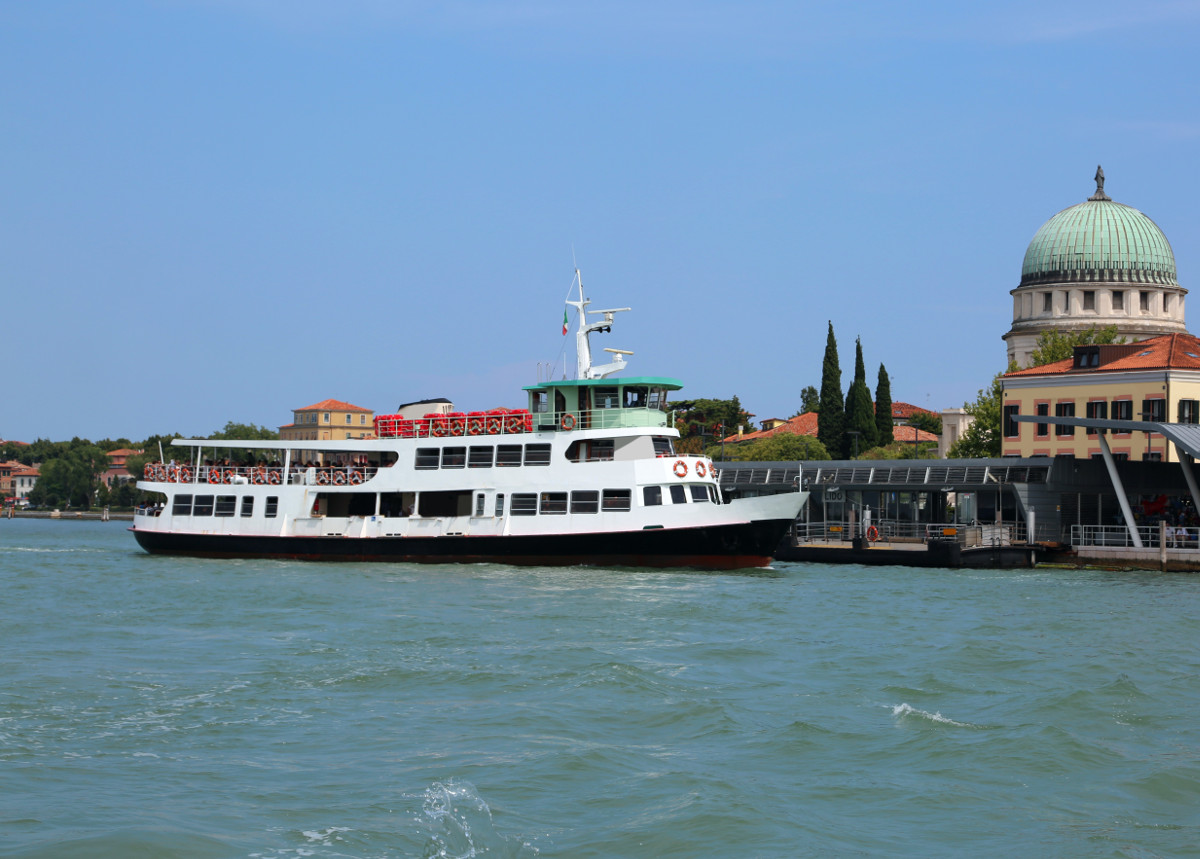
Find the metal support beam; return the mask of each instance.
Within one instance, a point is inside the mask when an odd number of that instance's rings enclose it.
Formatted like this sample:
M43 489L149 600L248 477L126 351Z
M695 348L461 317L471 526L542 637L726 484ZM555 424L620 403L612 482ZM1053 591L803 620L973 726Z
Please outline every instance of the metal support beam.
M1143 548L1128 500L1118 473L1104 432L1098 432L1097 436L1103 458L1111 480L1134 547Z
M1200 509L1200 493L1192 467L1193 458L1187 451L1176 444L1177 451L1180 457L1180 464L1186 480L1193 502L1197 509Z

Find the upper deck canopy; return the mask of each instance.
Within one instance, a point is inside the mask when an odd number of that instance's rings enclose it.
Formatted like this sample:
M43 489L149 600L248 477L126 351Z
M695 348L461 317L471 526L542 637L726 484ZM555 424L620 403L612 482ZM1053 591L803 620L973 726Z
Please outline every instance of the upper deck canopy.
M584 379L549 381L531 386L525 386L522 390L531 391L538 391L554 387L609 387L620 386L625 387L632 386L657 387L672 391L682 389L683 385L679 380L667 377L630 377L621 379Z

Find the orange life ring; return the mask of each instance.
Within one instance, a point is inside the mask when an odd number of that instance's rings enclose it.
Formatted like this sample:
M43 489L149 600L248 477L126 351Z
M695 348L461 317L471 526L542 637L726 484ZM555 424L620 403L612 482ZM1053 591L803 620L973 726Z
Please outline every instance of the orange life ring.
M190 467L182 467L180 470L180 478L181 482L187 483L191 482L192 478L192 473Z
M506 431L510 433L516 433L521 431L522 427L522 420L518 417L510 417L506 423Z
M435 437L442 437L446 434L447 428L445 424L441 422L436 422L431 425L430 433Z
M210 484L221 483L221 478L220 469L219 469L211 465L208 469L207 479Z
M488 418L486 422L487 432L490 434L496 434L500 433L503 427L503 421L497 417Z
M869 542L875 542L879 540L879 532L875 525L870 525L866 531L866 536Z
M317 484L323 486L329 484L329 474L327 470L320 470L317 474Z
M225 484L232 484L236 469L232 468L224 471L222 478L222 482Z
M470 435L479 435L483 433L484 429L484 422L482 418L475 417L477 418L471 418L468 423L468 430Z
M268 481L270 485L279 485L280 481L280 472L272 470L268 475Z
M673 467L673 471L676 477L681 478L686 477L688 469L686 462L682 460L677 460Z
M450 433L454 436L461 436L465 433L464 420L458 419L452 422Z
M696 475L701 478L706 477L706 469L703 461L697 463L695 467Z
M350 473L349 478L349 483L352 485L358 485L362 483L363 479L362 475L359 471L355 470Z
M152 479L154 471L154 465L147 463L144 468L144 478L148 480Z
M256 485L264 485L266 482L266 477L265 473L261 470L256 470L253 476L253 483Z
M565 431L573 430L576 425L576 419L574 415L568 412L569 413L564 414L560 422L561 428Z
M333 473L332 481L334 485L338 486L345 485L346 481L346 475L344 471L338 470Z

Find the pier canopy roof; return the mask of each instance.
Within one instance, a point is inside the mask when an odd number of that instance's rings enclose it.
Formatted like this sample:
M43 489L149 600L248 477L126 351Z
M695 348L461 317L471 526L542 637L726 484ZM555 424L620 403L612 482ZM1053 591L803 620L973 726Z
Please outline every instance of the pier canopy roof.
M1044 415L1016 415L1015 420L1019 422L1060 425L1118 432L1149 432L1163 435L1180 449L1195 459L1200 459L1200 424L1165 423L1161 422L1072 417Z
M1054 283L1095 282L1119 282L1178 285L1175 258L1166 236L1150 218L1135 208L1112 201L1099 188L1096 196L1057 213L1041 226L1029 244L1023 262L1020 287Z

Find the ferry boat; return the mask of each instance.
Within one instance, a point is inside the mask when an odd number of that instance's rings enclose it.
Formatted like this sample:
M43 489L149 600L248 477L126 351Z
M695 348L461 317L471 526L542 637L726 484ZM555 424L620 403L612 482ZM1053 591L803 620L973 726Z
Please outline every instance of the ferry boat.
M724 570L766 565L808 498L805 491L727 500L717 486L717 466L706 456L679 452L667 399L682 383L667 377L608 378L626 367L627 350L607 349L613 360L599 367L592 364L589 334L610 331L615 314L631 308L589 310L577 269L578 299L565 302L578 310L576 378L527 386L527 409L413 414L413 408L375 418L375 438L329 441L176 439L173 444L191 449L190 461L149 464L138 488L166 496L164 502L138 511L131 529L141 547L151 553L225 557L272 557L321 560L698 567Z

